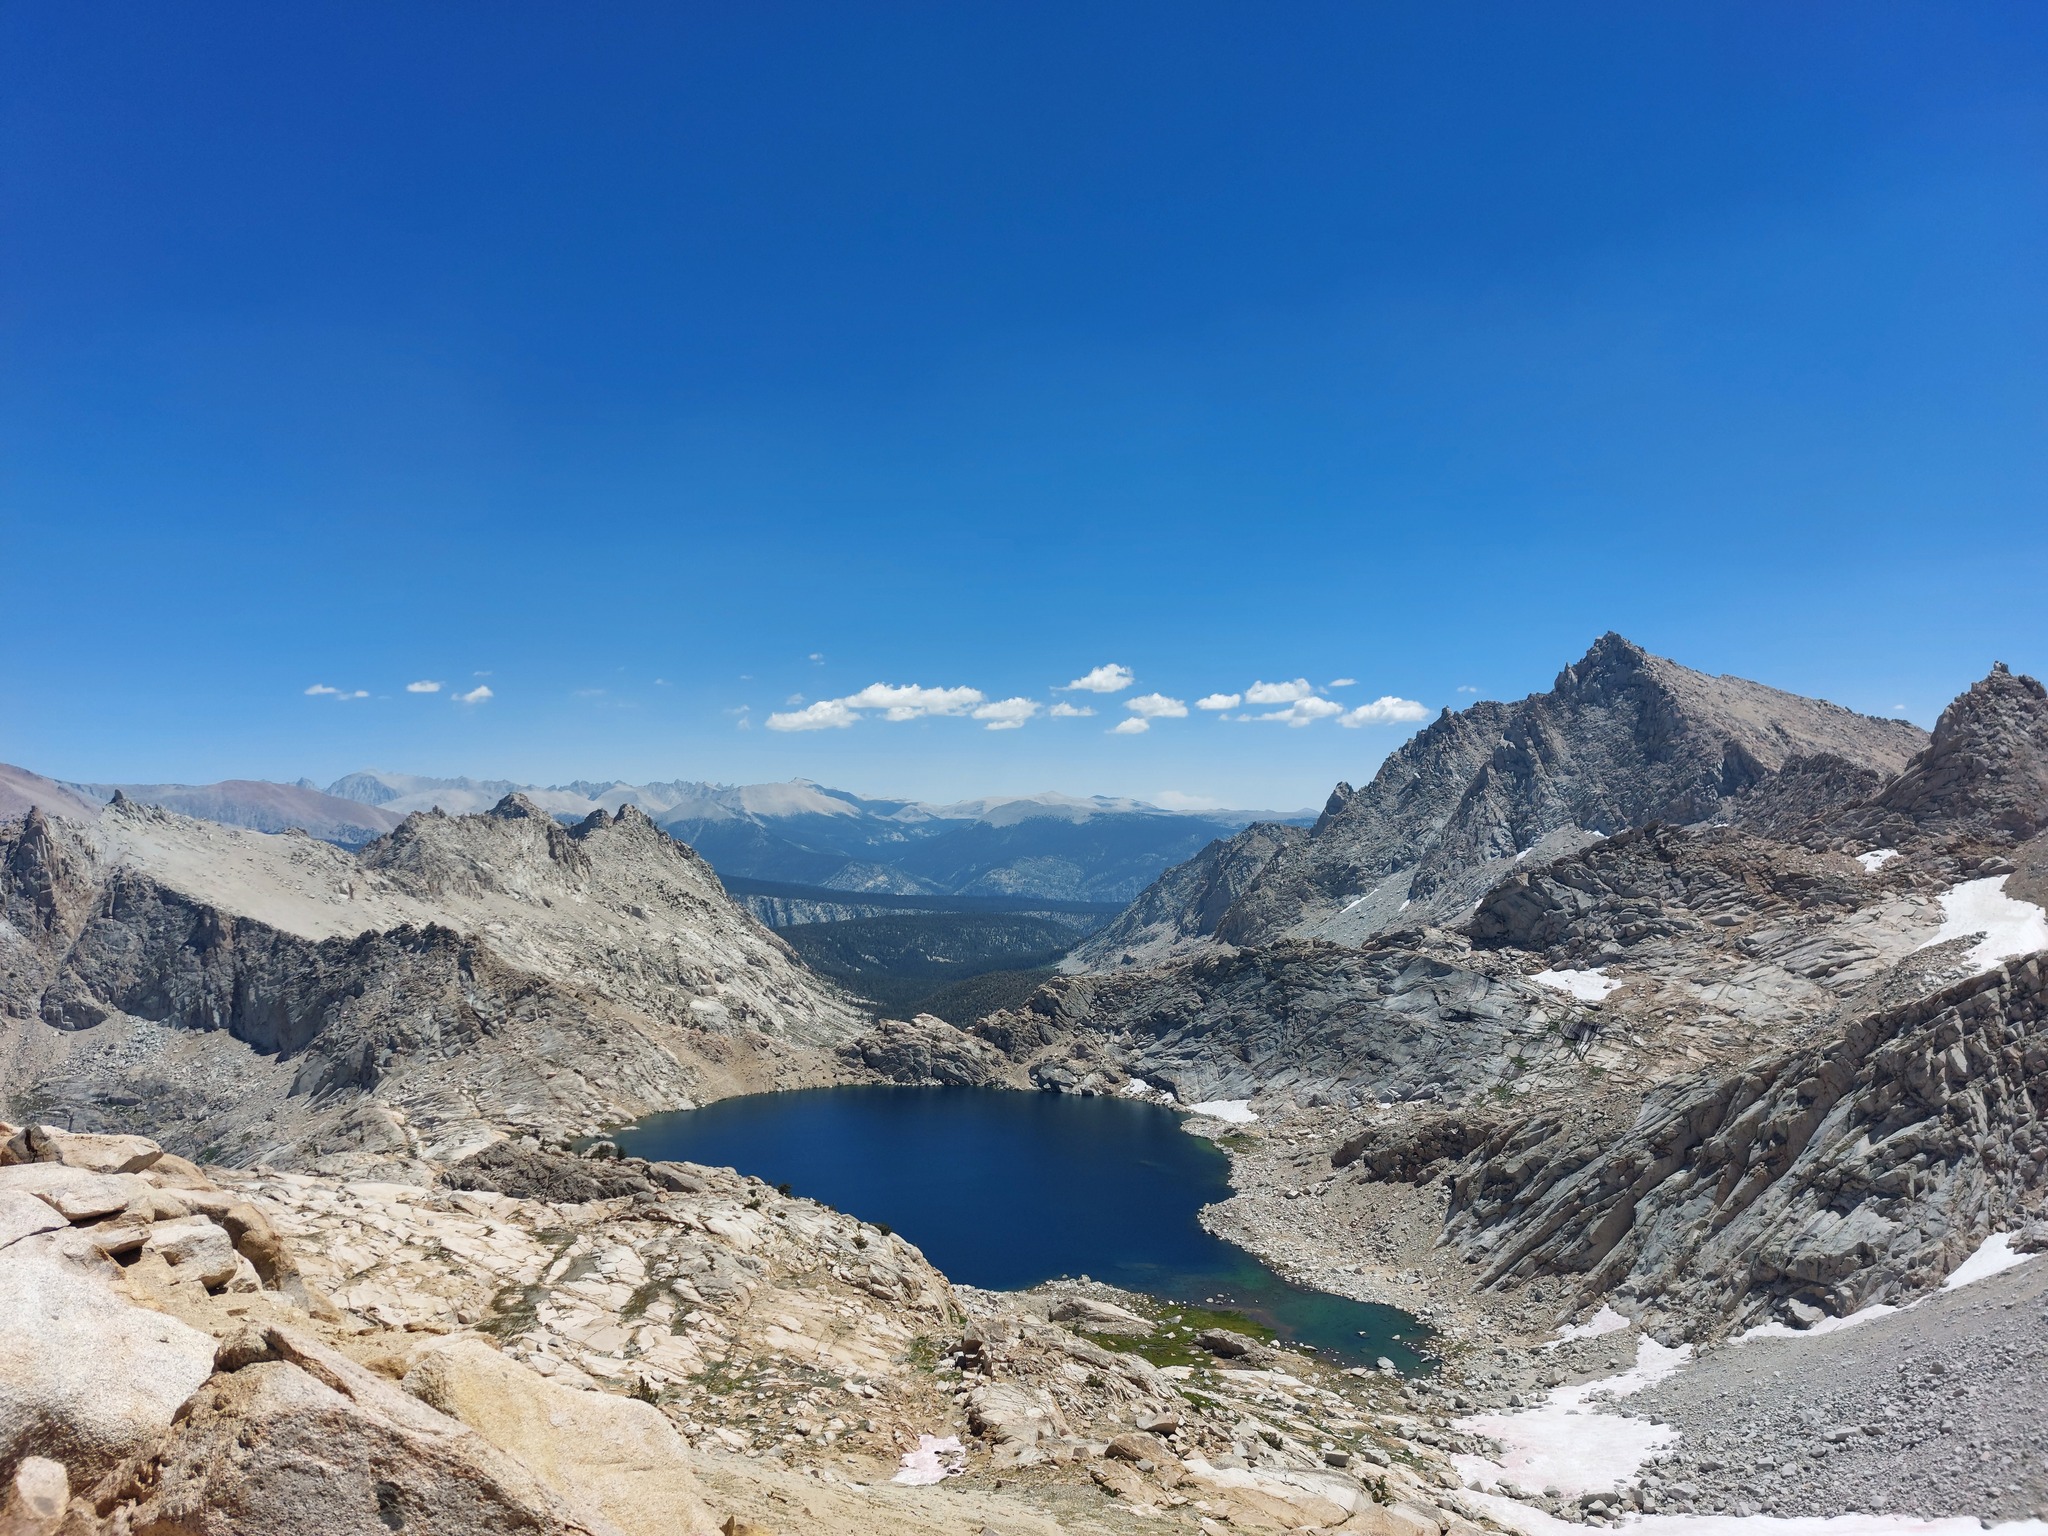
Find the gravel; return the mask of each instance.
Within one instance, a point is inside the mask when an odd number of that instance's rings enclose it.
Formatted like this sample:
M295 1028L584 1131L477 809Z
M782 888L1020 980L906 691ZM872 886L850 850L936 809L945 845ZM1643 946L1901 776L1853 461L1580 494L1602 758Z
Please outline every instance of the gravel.
M1628 1411L1675 1425L1682 1431L1677 1453L1646 1470L1645 1487L1663 1508L1686 1504L1698 1510L1808 1517L1879 1511L1920 1516L2048 1517L2048 1437L2042 1421L2048 1402L2048 1260L2038 1259L1954 1291L1935 1293L1907 1311L1825 1335L1764 1339L1720 1348L1670 1380L1627 1400Z

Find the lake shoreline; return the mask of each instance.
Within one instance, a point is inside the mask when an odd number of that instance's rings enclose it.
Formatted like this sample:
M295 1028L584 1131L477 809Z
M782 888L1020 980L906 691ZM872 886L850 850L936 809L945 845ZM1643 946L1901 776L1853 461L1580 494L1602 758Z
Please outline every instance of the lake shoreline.
M644 1118L611 1137L634 1156L728 1166L887 1227L915 1244L954 1282L982 1289L1024 1292L1053 1280L1087 1278L1164 1304L1233 1310L1273 1328L1285 1347L1306 1345L1333 1363L1370 1365L1383 1356L1416 1373L1433 1368L1432 1327L1414 1312L1299 1282L1268 1264L1260 1253L1208 1228L1202 1211L1230 1197L1230 1160L1212 1136L1189 1134L1187 1112L1123 1099L1014 1090L867 1085L808 1089L726 1098L700 1108Z

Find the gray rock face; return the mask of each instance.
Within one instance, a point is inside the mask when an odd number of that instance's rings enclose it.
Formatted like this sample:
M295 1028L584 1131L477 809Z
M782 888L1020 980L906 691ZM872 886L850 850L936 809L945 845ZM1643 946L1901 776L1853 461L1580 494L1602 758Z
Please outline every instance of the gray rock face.
M1496 1124L1453 1173L1447 1239L1483 1265L1484 1284L1501 1285L1544 1274L1574 1278L1581 1301L1615 1292L1711 1336L1795 1301L1841 1316L1875 1301L1898 1300L1941 1279L1995 1227L2020 1219L2048 1164L2048 1126L2037 1108L2048 1095L2048 1041L2041 956L1851 1022L1820 1043L1754 1062L1740 1072L1671 1082L1648 1097L1634 1125L1617 1139L1557 1114Z
M1750 929L1759 919L1842 916L1867 905L1874 893L1869 875L1844 856L1808 853L1727 828L1699 832L1656 826L1618 835L1547 866L1510 876L1486 894L1464 927L1475 941L1540 953L1560 964L1595 964L1648 939L1687 936L1702 944L1731 929Z
M1075 970L1107 970L1123 964L1150 962L1171 955L1183 942L1212 935L1231 906L1278 854L1301 843L1308 835L1306 829L1282 823L1254 823L1233 837L1214 841L1192 859L1168 871L1111 923L1071 950L1065 967Z
M872 1031L841 1047L841 1058L848 1066L890 1082L923 1086L991 1086L1005 1083L1012 1074L1012 1065L987 1043L933 1015L921 1015L911 1021L880 1020Z
M1552 690L1511 704L1485 702L1443 716L1386 759L1370 784L1353 794L1341 787L1306 839L1277 850L1209 927L1193 916L1172 918L1182 932L1208 931L1233 946L1263 943L1285 933L1325 932L1348 939L1423 921L1440 922L1465 909L1530 850L1556 851L1658 820L1685 824L1717 818L1794 760L1826 755L1856 773L1894 775L1927 738L1909 723L1870 717L1735 678L1694 673L1609 633L1559 676Z
M1091 1060L1143 1078L1189 1103L1295 1089L1330 1098L1459 1097L1496 1081L1518 1050L1539 1051L1556 1036L1551 1024L1574 1011L1557 994L1405 945L1396 936L1368 951L1308 940L1288 940L1253 951L1214 952L1139 971L1056 979L1019 1012L994 1015L978 1024L975 1032L1022 1059L1071 1043L1080 1056L1078 1069L1042 1059L1032 1074L1044 1087L1086 1082Z

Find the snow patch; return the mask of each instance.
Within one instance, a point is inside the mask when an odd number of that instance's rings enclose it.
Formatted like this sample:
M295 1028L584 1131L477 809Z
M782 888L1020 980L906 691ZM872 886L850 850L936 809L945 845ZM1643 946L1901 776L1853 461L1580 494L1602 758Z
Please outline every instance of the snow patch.
M1900 856L1899 850L1886 848L1866 852L1855 856L1858 863L1868 872L1875 872L1888 862Z
M2035 1256L2014 1251L2011 1246L2011 1234L1991 1233L1969 1257L1943 1280L1940 1291L1952 1291L2025 1263ZM1916 1307L1928 1298L1922 1296L1902 1307L1881 1303L1874 1303L1846 1316L1824 1318L1807 1330L1796 1330L1781 1322L1770 1322L1753 1327L1737 1337L1737 1343L1763 1338L1800 1337L1836 1332Z
M1601 1002L1623 983L1605 975L1602 968L1583 969L1543 970L1528 978L1536 984L1564 992L1585 1003L1594 1004Z
M2033 1256L2016 1252L2011 1248L2011 1235L2007 1233L1993 1233L1987 1237L1974 1253L1944 1279L1941 1290L1951 1291L2025 1263Z
M1861 1325L1906 1309L1886 1303L1874 1303L1848 1315L1825 1317L1808 1329L1800 1330L1776 1320L1754 1326L1736 1337L1736 1343L1769 1338L1800 1338L1830 1333Z
M965 1471L965 1450L958 1436L937 1437L920 1434L918 1449L901 1454L900 1469L892 1479L892 1483L916 1486L936 1484L949 1476L957 1475Z
M1140 1097L1150 1094L1153 1090L1150 1084L1144 1079L1133 1077L1124 1084L1120 1095L1128 1097Z
M1258 1118L1251 1110L1249 1099L1200 1102L1189 1106L1191 1112L1233 1124L1254 1124Z
M1593 1317L1583 1324L1569 1325L1561 1329L1555 1339L1541 1346L1546 1351L1554 1350L1569 1341L1603 1336L1630 1327L1630 1320L1604 1303Z
M1980 942L1967 954L1968 964L1983 969L2005 959L2048 948L2048 911L2033 903L2006 896L2002 890L2009 876L1996 876L1961 883L1939 897L1944 916L1941 930L1921 948L1964 937L1982 935Z
M1691 1345L1666 1347L1647 1337L1639 1338L1636 1364L1630 1370L1601 1380L1552 1389L1542 1407L1518 1412L1480 1414L1456 1421L1456 1429L1497 1441L1503 1447L1500 1462L1470 1455L1452 1459L1468 1482L1487 1487L1504 1477L1524 1487L1556 1487L1569 1496L1612 1488L1633 1477L1646 1461L1678 1438L1678 1432L1669 1426L1600 1411L1590 1400L1599 1395L1628 1396L1669 1377L1692 1357Z

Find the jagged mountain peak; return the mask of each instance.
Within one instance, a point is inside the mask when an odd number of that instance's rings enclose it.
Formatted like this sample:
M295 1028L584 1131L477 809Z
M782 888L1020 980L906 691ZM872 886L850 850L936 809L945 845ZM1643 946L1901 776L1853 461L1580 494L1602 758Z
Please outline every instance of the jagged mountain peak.
M1561 670L1553 683L1553 690L1560 693L1598 681L1606 677L1636 672L1659 660L1642 647L1611 629L1595 640L1579 660Z
M1610 630L1559 673L1554 688L1509 703L1487 700L1444 714L1394 751L1362 789L1339 784L1307 838L1245 846L1268 857L1264 867L1246 877L1241 858L1231 861L1240 888L1210 932L1233 945L1258 944L1291 932L1354 939L1400 924L1449 920L1524 856L1553 855L1652 820L1692 823L1717 816L1796 757L1823 755L1888 779L1927 739L1908 722L1875 718L1739 678L1694 672ZM1170 925L1184 937L1189 923L1175 917Z

